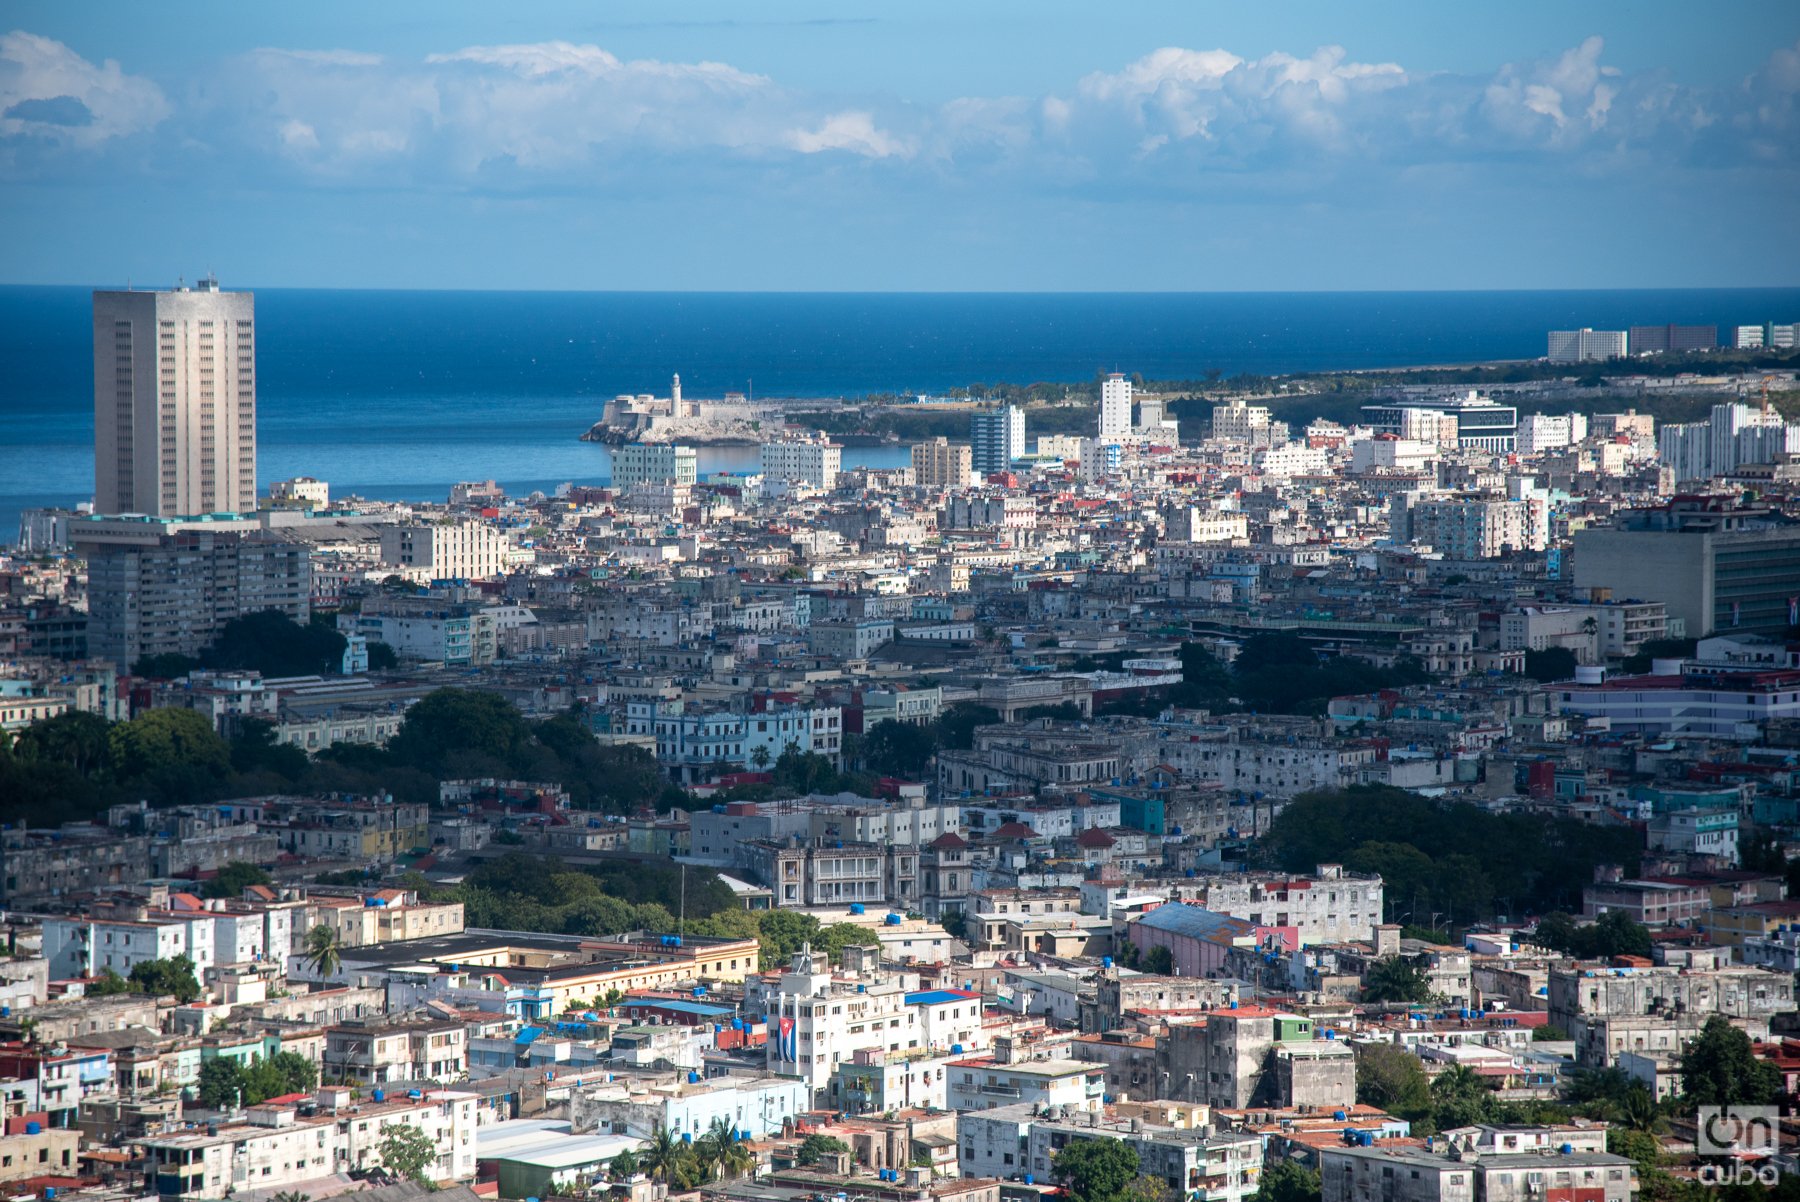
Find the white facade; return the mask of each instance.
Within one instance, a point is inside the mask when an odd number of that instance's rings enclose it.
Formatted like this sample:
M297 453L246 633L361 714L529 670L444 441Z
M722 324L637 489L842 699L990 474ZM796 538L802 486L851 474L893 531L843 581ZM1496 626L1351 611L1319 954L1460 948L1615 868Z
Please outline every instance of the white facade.
M1547 358L1554 363L1567 363L1604 360L1623 357L1627 354L1628 330L1596 330L1584 328L1579 330L1551 331L1548 336Z
M1132 431L1132 385L1130 380L1120 372L1108 374L1102 385L1102 392L1098 420L1097 435L1100 440L1118 440L1129 436Z
M221 291L210 276L195 286L169 291L97 291L92 295L95 396L95 495L97 512L176 516L250 511L256 508L256 385L253 293Z
M505 572L508 542L502 532L483 523L463 522L444 524L425 523L384 527L380 534L381 564L410 580L422 582L444 579L488 580Z
M821 439L775 441L763 444L760 453L761 471L766 481L796 483L827 491L834 488L841 469L842 448Z
M644 485L691 487L697 483L697 452L691 447L669 444L630 443L617 448L613 457L611 486L620 493Z
M296 504L318 509L328 508L330 488L328 482L305 476L272 482L269 490L271 500L277 504Z
M1580 443L1587 437L1588 421L1586 414L1570 413L1561 415L1534 414L1520 417L1516 444L1519 455L1528 456Z
M996 409L978 412L971 417L972 470L982 476L1007 470L1013 461L1026 453L1026 420L1024 410L1014 405L1006 405Z
M1389 436L1356 440L1352 445L1352 471L1359 474L1374 471L1387 471L1414 474L1428 471L1437 460L1440 449L1439 444L1416 439Z

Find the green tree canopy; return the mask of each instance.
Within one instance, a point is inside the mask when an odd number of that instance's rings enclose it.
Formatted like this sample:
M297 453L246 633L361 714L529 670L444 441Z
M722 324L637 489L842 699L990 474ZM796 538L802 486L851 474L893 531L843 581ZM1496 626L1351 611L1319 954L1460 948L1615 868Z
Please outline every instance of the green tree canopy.
M235 1059L219 1056L203 1062L195 1086L195 1097L201 1106L215 1110L231 1109L242 1101L247 1104L249 1100L244 1097L245 1071Z
M331 675L340 671L347 639L331 627L316 623L300 624L278 611L269 610L246 614L228 621L210 646L203 651L201 659L206 668L257 671L268 677Z
M63 765L83 775L104 774L111 766L110 723L102 716L82 711L71 710L35 723L14 735L13 754L22 760Z
M435 1141L420 1128L412 1124L396 1123L384 1126L378 1148L382 1166L397 1177L429 1185L434 1179L430 1171L439 1159Z
M1575 652L1565 647L1549 647L1541 650L1527 650L1525 658L1525 675L1531 679L1543 683L1570 680L1574 675L1578 662Z
M202 886L202 896L209 898L235 898L240 896L245 888L255 885L267 885L273 880L268 873L259 866L241 861L232 861L219 870L217 874Z
M1321 1174L1290 1159L1280 1159L1265 1163L1259 1179L1258 1190L1251 1198L1251 1202L1318 1202L1322 1195Z
M1777 1101L1781 1093L1781 1075L1774 1064L1755 1058L1750 1038L1720 1014L1707 1019L1699 1036L1690 1043L1680 1059L1685 1098L1693 1106L1765 1105Z
M937 739L939 746L951 749L970 749L973 745L974 730L980 726L997 724L1001 721L999 712L991 707L965 702L958 702L945 709L940 715L937 724Z
M174 996L178 1002L185 1003L195 1000L201 992L192 961L184 955L138 963L132 969L128 979L139 991L158 996Z
M861 757L869 770L888 776L916 778L924 772L936 750L936 738L929 728L888 719L877 723L866 731L861 743Z
M1428 1001L1432 996L1425 968L1415 958L1392 956L1381 959L1371 965L1364 979L1362 1001L1372 1003L1420 1003Z
M141 657L131 668L132 675L161 680L172 680L184 677L201 665L198 659L175 653L163 653Z
M387 747L390 754L400 762L431 770L448 758L473 755L484 757L509 769L523 762L533 740L531 728L518 709L499 694L469 689L439 689L422 698L407 710L400 728Z
M1053 1173L1073 1202L1120 1202L1127 1189L1141 1172L1138 1153L1122 1140L1108 1136L1074 1140L1054 1154Z
M229 749L207 718L199 712L184 708L157 708L109 729L109 747L114 771L123 779L150 779L177 774L189 774L211 780L223 778L229 770Z
M851 1149L842 1139L820 1133L814 1133L807 1136L801 1143L795 1154L796 1163L803 1165L814 1165L825 1155L849 1153Z
M1174 962L1172 950L1165 945L1157 945L1148 949L1141 959L1141 971L1153 975L1168 976L1174 974Z
M1416 1056L1395 1044L1382 1043L1359 1046L1356 1055L1356 1100L1410 1121L1428 1114L1431 1108L1430 1088L1422 1061Z

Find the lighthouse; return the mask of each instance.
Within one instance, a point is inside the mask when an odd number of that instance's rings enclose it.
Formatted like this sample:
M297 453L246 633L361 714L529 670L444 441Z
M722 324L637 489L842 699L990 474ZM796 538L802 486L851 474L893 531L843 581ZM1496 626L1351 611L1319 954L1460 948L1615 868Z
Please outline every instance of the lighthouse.
M679 415L681 400L681 386L680 377L677 373L673 375L671 395L672 411Z

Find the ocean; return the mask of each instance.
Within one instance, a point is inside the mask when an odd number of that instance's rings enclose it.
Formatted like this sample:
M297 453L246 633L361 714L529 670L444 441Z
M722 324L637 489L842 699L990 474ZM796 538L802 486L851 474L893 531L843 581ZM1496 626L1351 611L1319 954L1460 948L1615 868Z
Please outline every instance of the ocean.
M1211 370L1265 374L1541 357L1548 329L1666 323L1726 325L1800 319L1800 288L1782 289L1448 293L1040 294L518 293L257 289L260 483L301 474L328 480L336 495L442 500L456 480L498 479L513 494L608 479L607 449L577 440L615 393L665 392L677 371L689 397L747 390L764 399L930 391L983 382L1076 382L1115 368L1154 378L1198 378ZM21 508L86 501L92 490L92 363L90 290L77 287L0 287L0 541L11 540ZM702 471L743 470L755 464L754 448L707 448ZM851 449L846 463L899 464L904 448Z

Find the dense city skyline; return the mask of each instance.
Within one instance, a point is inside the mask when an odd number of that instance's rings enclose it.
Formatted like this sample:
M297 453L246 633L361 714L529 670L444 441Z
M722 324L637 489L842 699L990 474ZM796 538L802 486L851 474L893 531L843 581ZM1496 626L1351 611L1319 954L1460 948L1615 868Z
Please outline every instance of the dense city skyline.
M1800 127L1800 12L1779 4L1739 6L1732 22L1689 22L1675 5L1530 6L1507 14L1445 14L1417 5L1370 16L1312 4L1274 15L1151 4L1121 13L992 5L973 17L942 5L836 8L766 5L752 21L716 4L660 10L549 5L507 15L474 8L324 6L255 17L181 4L155 12L16 6L0 45L0 217L22 232L3 270L7 283L163 281L173 263L204 263L251 286L1038 290L1611 287L1789 284L1800 261L1790 238Z

